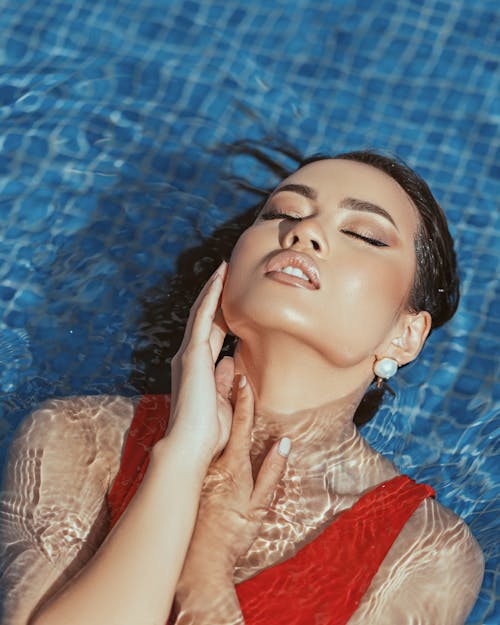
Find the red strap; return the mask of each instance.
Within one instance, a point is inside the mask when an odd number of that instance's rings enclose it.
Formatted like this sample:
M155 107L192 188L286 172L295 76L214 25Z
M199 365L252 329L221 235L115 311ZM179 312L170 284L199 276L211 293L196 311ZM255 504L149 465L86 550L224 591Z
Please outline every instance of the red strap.
M344 625L355 611L379 567L407 520L425 498L435 495L433 489L425 484L418 485L404 474L380 485L365 495L327 527L320 536L300 550L293 558L269 568L236 587L246 625L310 625L315 622L324 625Z

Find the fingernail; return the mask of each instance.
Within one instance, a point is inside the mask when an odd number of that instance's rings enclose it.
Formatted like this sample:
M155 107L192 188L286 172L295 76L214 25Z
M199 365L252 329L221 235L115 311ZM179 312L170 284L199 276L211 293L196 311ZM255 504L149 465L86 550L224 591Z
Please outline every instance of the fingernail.
M227 265L226 261L222 261L222 262L216 269L213 273L211 277L211 281L214 282L224 274L226 263Z
M290 452L291 448L291 442L290 438L286 437L285 437L280 440L278 447L278 453L282 456L286 458L287 458Z
M243 388L246 384L247 383L247 379L245 375L241 375L238 384L239 388Z

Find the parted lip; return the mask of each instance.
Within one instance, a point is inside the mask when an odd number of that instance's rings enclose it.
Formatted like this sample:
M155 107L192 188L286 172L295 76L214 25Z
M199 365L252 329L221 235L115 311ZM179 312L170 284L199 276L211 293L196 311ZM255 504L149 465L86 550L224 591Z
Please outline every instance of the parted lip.
M314 262L307 254L291 250L283 250L276 253L270 258L265 267L265 272L268 273L281 270L288 266L292 267L296 267L302 270L307 276L315 289L320 289L320 280L319 271Z

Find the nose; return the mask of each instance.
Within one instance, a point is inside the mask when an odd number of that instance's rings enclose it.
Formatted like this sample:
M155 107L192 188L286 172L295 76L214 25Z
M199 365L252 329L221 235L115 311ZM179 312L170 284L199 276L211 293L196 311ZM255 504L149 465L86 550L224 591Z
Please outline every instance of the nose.
M291 248L308 251L313 250L320 255L325 255L328 251L328 242L318 221L312 217L308 217L299 221L293 222L282 222L283 231L281 235L281 245L286 249Z

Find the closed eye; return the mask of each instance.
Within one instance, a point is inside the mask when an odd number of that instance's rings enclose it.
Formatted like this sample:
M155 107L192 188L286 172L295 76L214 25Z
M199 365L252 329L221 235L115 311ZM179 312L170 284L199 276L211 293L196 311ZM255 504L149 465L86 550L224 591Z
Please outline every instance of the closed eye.
M361 234L358 232L345 229L340 231L349 236L363 241L370 245L377 247L388 247L388 244L378 239ZM291 221L301 221L303 217L290 214L274 210L270 210L265 213L261 214L261 219L264 220L285 219Z
M374 238L363 235L357 232L344 229L340 231L351 237L359 239L373 246L380 247L388 247L388 244L384 242Z
M301 221L303 217L291 215L283 212L271 210L261 215L261 219L266 220L281 219L285 219L293 221Z

